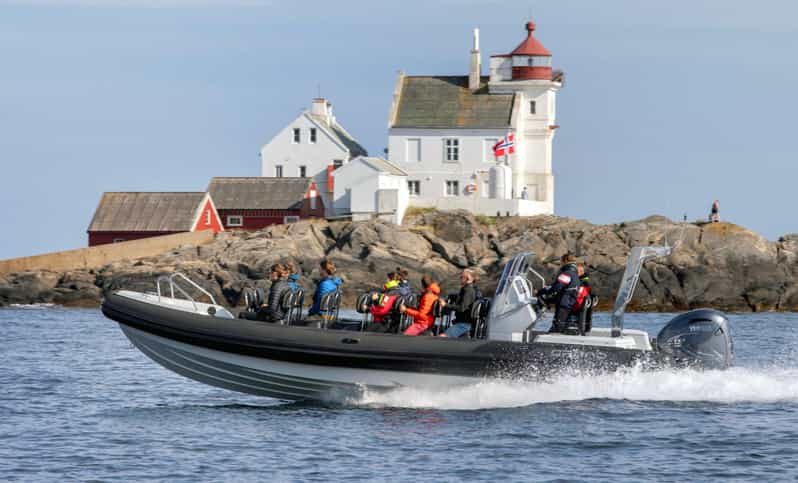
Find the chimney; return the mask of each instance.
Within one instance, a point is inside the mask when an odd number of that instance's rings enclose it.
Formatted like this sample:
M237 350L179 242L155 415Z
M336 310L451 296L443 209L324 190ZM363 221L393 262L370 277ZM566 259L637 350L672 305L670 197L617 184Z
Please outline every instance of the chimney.
M322 119L325 123L329 125L331 120L332 114L332 106L326 99L322 98L314 98L312 101L311 111L311 115Z
M473 47L471 51L470 69L469 76L469 89L472 91L479 89L481 80L481 61L479 49L479 29L475 28L473 32Z

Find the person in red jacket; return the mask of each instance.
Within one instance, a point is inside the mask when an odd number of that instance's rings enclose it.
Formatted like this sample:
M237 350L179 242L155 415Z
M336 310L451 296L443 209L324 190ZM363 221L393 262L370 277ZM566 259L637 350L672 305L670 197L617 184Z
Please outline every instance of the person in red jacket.
M414 319L414 323L404 331L404 335L416 336L422 333L431 327L434 322L434 317L432 313L433 304L439 299L440 291L439 285L428 275L424 275L421 281L423 292L418 305L418 309L408 308L403 305L400 306L400 312L406 314ZM442 300L440 304L445 304Z
M395 303L401 294L399 289L400 281L396 279L396 274L392 272L388 274L386 283L384 284L382 293L372 295L371 304L368 309L372 316L373 322L367 330L375 332L397 332L399 320L393 313Z

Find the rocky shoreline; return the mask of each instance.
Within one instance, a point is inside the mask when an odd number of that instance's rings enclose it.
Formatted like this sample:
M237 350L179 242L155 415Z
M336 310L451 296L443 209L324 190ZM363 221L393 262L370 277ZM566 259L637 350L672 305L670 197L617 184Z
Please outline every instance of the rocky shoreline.
M535 267L548 279L556 272L558 257L568 250L586 261L593 286L605 309L611 306L631 246L680 242L672 257L645 264L631 309L645 311L670 311L702 306L728 311L798 311L798 234L786 235L774 243L746 229L729 223L700 224L678 223L659 216L618 224L594 225L582 220L550 216L526 218L479 218L463 212L442 213L418 211L407 216L402 227L382 222L310 221L272 227L256 232L224 232L206 246L185 246L156 257L112 263L97 269L61 273L44 270L10 274L0 278L0 306L15 304L52 303L68 306L97 306L105 292L118 289L153 290L157 275L181 270L229 306L240 306L243 288L268 285L268 267L274 262L292 260L303 270L302 285L312 293L313 279L318 277L318 261L327 256L338 266L344 279L344 304L350 304L360 292L379 287L385 274L398 266L409 269L414 286L422 273L431 273L441 281L445 293L457 291L457 272L467 266L476 270L483 293L492 293L505 261L518 252L529 251L536 253Z

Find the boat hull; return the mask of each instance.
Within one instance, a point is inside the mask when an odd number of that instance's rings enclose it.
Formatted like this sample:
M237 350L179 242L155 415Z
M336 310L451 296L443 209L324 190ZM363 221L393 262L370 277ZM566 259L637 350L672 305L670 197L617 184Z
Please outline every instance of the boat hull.
M615 343L620 340L611 338L554 336L542 333L532 333L529 342L410 337L400 335L287 326L240 319L224 318L168 308L114 293L104 300L102 310L107 317L118 322L124 333L139 350L158 363L179 374L206 384L245 393L290 400L335 400L356 395L363 390L387 390L398 387L441 387L473 383L486 378L544 378L562 369L572 370L609 371L651 360L654 352L637 348L589 345L602 342Z

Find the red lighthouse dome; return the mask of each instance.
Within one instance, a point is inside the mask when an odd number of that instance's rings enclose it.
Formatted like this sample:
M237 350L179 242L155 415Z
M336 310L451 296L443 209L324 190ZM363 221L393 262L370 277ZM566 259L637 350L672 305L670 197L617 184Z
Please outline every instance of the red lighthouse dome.
M536 27L535 23L531 21L526 23L527 38L512 51L510 55L512 58L512 80L552 80L551 54L533 34Z

